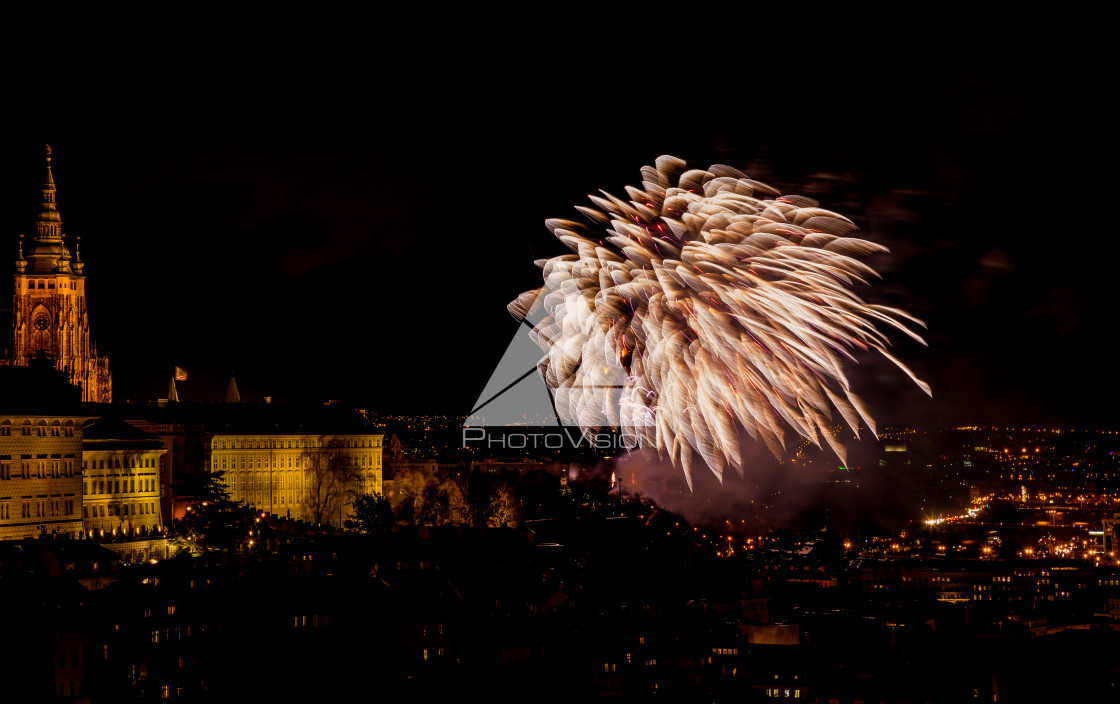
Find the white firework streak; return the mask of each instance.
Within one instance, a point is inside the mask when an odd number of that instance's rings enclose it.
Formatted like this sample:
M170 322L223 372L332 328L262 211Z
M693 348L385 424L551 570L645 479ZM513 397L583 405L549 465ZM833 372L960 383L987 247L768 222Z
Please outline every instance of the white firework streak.
M875 325L891 327L925 344L907 324L925 325L899 309L865 303L852 290L877 273L857 258L888 250L880 244L845 236L857 227L849 220L802 196L787 196L727 165L686 171L684 161L665 155L642 169L643 189L626 187L628 201L606 193L589 198L599 209L577 206L602 232L570 220L550 219L545 226L575 253L536 262L543 269L544 287L524 293L508 306L514 316L533 325L532 337L545 353L539 365L563 423L592 431L610 427L631 435L681 467L691 489L694 454L721 480L726 467L743 473L739 431L764 444L780 459L787 427L821 447L822 438L843 462L846 450L830 428L834 408L858 437L861 421L875 434L875 423L851 387L842 367L856 349L881 352L929 395L930 388L886 349L890 341Z

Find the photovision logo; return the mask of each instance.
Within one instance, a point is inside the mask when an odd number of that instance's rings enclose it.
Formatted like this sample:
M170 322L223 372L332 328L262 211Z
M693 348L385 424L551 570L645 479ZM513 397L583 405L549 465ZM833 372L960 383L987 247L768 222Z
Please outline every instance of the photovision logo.
M621 356L609 347L590 359L585 348L580 364L595 366L594 384L561 383L554 387L548 385L544 372L554 341L546 339L535 327L549 315L543 304L550 290L544 287L538 294L463 425L462 446L520 450L576 448L581 446L602 450L633 450L640 446L639 434L632 428L618 428L619 406L630 381L619 360ZM565 345L570 346L573 340L565 340Z

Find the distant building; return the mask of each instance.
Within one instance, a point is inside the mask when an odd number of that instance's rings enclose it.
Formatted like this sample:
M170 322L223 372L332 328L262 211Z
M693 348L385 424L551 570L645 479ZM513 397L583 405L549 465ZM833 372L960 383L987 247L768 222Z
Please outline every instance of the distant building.
M878 461L879 467L889 472L896 473L904 473L911 467L911 459L909 449L906 443L896 440L883 443L882 448L882 453Z
M174 476L194 472L222 472L232 499L275 514L339 525L350 516L354 495L383 492L383 434L374 431L367 421L338 406L314 406L275 404L174 404L158 407L129 408L129 424L157 435L169 452L162 454L161 479L172 494L175 490ZM186 505L164 505L164 515L182 518Z
M51 153L48 145L40 209L36 219L34 240L25 254L22 239L15 264L13 301L11 312L11 343L6 355L0 355L0 365L26 366L39 355L50 359L56 369L65 372L70 382L81 388L81 400L87 402L111 402L111 376L107 357L97 354L96 346L91 343L83 267L76 244L73 257L63 238L61 218L56 207L56 190L50 166Z
M340 523L351 515L348 495L382 493L382 435L373 433L308 434L278 429L269 433L232 431L211 434L211 471L223 471L232 499L278 514L314 520L316 511L326 516L333 525L335 515ZM322 484L329 484L341 479L341 486L326 488ZM319 501L325 502L326 506L314 506Z
M83 522L88 537L96 539L125 538L142 538L159 534L163 524L161 506L160 457L167 451L160 439L129 424L111 419L99 419L86 426L83 438Z
M46 360L32 360L32 366L0 368L0 386L4 391L0 401L0 540L14 540L46 534L63 534L77 537L82 531L82 484L81 467L83 423L90 417L80 404L81 390L68 382L65 373L54 371Z

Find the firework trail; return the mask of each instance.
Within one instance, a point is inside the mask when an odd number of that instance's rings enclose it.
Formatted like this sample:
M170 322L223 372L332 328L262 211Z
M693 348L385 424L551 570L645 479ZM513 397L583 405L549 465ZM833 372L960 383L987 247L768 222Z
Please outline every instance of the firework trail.
M742 474L741 430L780 457L787 427L821 447L822 438L843 461L846 453L828 425L834 408L858 436L861 419L874 434L875 424L841 368L856 349L879 351L929 394L930 388L885 349L890 343L877 326L893 328L925 344L907 324L925 325L901 310L863 302L851 289L876 273L859 259L887 248L845 235L857 228L851 221L801 196L787 196L731 167L715 165L706 170L687 170L682 159L664 156L642 169L643 189L626 187L627 198L589 196L596 208L576 207L592 225L551 218L545 225L574 253L537 262L544 274L544 287L524 293L509 305L510 313L533 326L532 338L546 352L539 365L563 423L593 430L612 426L681 467L691 488L695 454L720 478L729 466Z

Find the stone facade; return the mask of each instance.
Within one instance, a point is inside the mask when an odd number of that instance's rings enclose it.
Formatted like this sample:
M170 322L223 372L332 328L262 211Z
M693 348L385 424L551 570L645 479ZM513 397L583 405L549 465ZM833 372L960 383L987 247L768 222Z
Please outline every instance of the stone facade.
M66 534L76 538L81 532L82 492L81 460L82 454L82 424L86 417L75 415L35 415L5 414L0 411L0 540L15 540L47 534Z
M382 493L382 435L369 433L329 434L281 434L217 433L211 436L210 459L212 471L222 471L233 501L243 502L274 514L314 520L316 511L328 522L335 524L350 517L350 498L359 493ZM339 486L330 488L324 497L323 477L341 480Z
M160 458L166 451L161 440L126 423L101 419L87 426L83 446L82 470L83 476L83 520L87 536L96 540L144 537L161 534L163 526L161 504Z
M81 388L83 402L111 402L111 374L106 356L99 355L91 342L83 266L76 246L73 257L64 240L60 215L56 206L56 191L50 164L50 149L48 145L40 212L36 220L34 240L26 258L22 239L16 261L11 315L12 335L8 358L0 360L0 364L27 366L37 355L49 358L57 369L66 373L70 381Z

